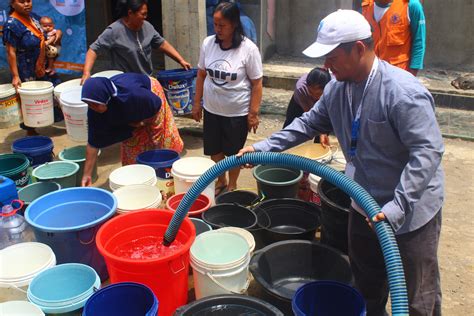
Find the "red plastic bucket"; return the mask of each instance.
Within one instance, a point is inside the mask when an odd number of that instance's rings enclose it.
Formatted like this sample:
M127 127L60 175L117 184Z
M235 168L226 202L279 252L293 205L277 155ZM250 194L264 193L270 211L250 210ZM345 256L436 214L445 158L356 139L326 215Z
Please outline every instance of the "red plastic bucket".
M200 194L193 204L191 206L188 212L188 216L195 217L201 217L201 214L210 208L211 204L211 201L207 195ZM166 204L166 208L175 212L179 205L185 194L186 193L179 193L172 196L167 200Z
M189 217L184 219L175 240L183 244L180 248L170 254L154 259L132 259L119 256L115 254L117 247L138 239L149 236L162 238L174 213L168 210L150 209L151 210L136 211L113 218L102 226L97 233L96 242L100 253L104 256L111 283L126 282L134 282L141 283L151 288L158 299L160 306L158 316L170 315L180 306L185 305L187 301L189 264L190 258L190 248L195 238L195 229Z

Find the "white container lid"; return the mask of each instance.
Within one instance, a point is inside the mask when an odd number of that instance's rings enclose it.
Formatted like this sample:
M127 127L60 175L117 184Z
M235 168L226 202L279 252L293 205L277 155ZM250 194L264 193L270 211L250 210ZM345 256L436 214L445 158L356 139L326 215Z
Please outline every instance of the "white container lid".
M35 305L29 302L25 301L10 301L8 302L0 303L0 315L5 316L26 316L24 315L33 316L43 316L45 315L41 309Z
M85 102L81 101L82 91L82 86L78 86L74 87L71 87L67 88L61 93L60 98L60 102L69 106L76 107L87 107L87 105Z
M186 157L178 160L173 163L171 172L174 176L186 179L187 178L191 179L198 178L209 169L215 165L214 161L208 158L204 157Z
M113 193L117 199L117 211L120 212L127 211L131 211L153 207L160 204L162 199L161 193L158 187L144 184L135 185L125 186L120 188L113 192Z
M0 251L0 266L2 267L0 270L0 281L10 283L10 282L15 283L27 280L49 267L55 264L56 260L54 253L50 247L44 244L35 242L25 242L10 246Z

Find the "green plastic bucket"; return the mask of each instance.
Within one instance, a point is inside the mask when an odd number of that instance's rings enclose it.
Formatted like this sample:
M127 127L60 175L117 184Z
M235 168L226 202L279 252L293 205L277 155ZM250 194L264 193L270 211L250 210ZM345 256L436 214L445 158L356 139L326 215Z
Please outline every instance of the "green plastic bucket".
M25 203L25 208L32 202L38 198L48 193L59 190L61 189L61 185L55 182L38 182L27 185L18 191L18 195L19 199Z
M79 170L77 174L76 186L81 186L81 181L83 176L85 160L86 160L86 145L82 145L73 147L70 148L66 148L58 154L61 161L68 161L77 163L79 166ZM93 167L92 176L92 181L93 183L98 179L97 166L97 160ZM100 150L99 153L100 156Z
M7 177L14 181L17 187L23 187L30 182L30 175L28 169L30 165L30 161L25 155L21 154L0 154L0 175Z
M54 162L50 162L39 166L33 170L32 175L35 178L39 181L53 181L61 185L62 188L68 188L76 186L77 172L78 174L79 166L77 163L68 161L56 161Z
M303 172L300 170L292 169L278 166L266 165L259 165L253 169L253 175L256 180L259 195L267 199L274 198L296 198L298 191L300 181L303 176Z

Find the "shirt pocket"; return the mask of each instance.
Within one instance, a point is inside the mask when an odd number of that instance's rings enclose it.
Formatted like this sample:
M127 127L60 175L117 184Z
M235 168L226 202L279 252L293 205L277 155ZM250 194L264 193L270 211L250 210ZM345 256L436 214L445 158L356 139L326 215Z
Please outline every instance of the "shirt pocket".
M405 44L407 39L407 27L403 25L400 25L396 26L391 26L391 28L387 33L387 46L400 46Z
M392 127L389 121L375 121L368 118L367 125L369 135L372 145L378 148L384 152L391 153L391 154L399 152L400 147L401 143L395 132Z

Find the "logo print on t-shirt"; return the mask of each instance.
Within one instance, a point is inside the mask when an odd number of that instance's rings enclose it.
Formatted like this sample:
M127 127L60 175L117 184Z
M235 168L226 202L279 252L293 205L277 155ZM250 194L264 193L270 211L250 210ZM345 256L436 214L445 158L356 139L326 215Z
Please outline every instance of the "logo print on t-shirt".
M219 86L222 86L226 84L230 81L235 81L237 78L237 73L230 72L231 66L229 62L225 60L221 59L222 60L217 60L211 63L207 69L206 67L206 72L211 79L213 83Z

